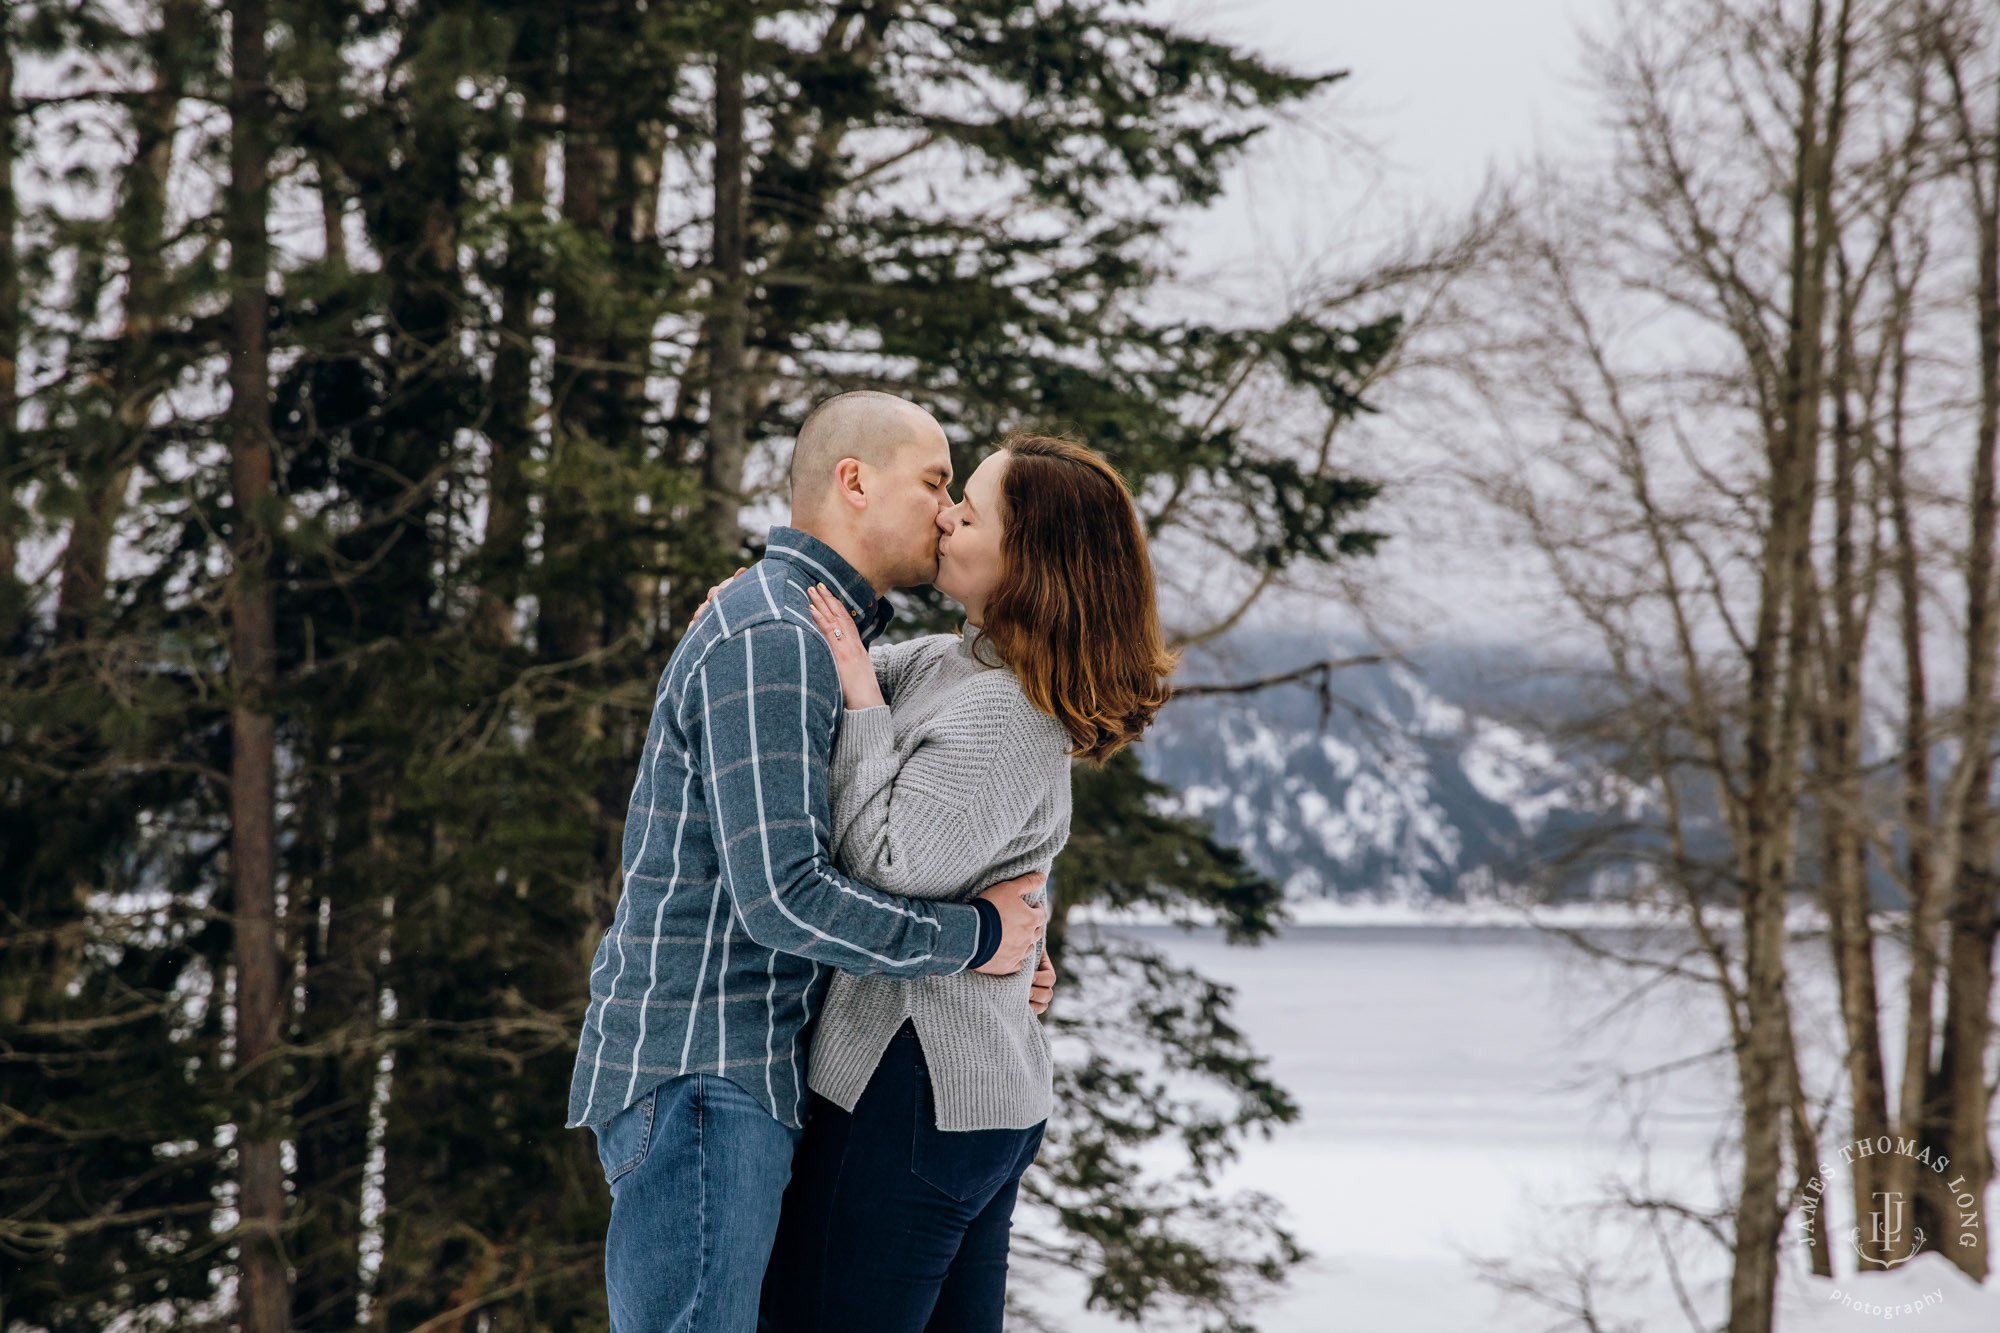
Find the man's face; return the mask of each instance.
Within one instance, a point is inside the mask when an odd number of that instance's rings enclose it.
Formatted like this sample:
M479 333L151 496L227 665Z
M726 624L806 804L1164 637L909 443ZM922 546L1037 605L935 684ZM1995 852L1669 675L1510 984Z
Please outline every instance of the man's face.
M930 583L937 574L938 516L950 503L947 493L952 474L949 444L937 424L927 419L918 439L894 452L883 468L869 468L869 503L866 520L871 547L889 587L912 587Z

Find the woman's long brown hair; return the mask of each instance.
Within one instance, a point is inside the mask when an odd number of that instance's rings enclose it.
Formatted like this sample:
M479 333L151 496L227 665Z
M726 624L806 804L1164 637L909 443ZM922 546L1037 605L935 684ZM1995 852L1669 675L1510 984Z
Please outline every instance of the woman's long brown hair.
M1139 737L1172 692L1166 681L1179 660L1164 644L1148 547L1129 492L1118 472L1102 456L1074 442L1043 436L1015 436L1001 446L1010 457L1001 480L1002 571L985 608L983 634L1001 660L1018 674L1028 700L1062 724L1075 744L1072 755L1098 765Z

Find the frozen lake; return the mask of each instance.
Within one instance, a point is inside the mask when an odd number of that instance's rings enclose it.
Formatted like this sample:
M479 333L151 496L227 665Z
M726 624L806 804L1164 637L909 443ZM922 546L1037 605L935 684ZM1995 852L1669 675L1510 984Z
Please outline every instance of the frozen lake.
M1727 1260L1690 1226L1654 1233L1630 1207L1590 1207L1636 1193L1708 1206L1733 1194L1733 1166L1712 1156L1733 1118L1726 1064L1707 1056L1722 1049L1721 1015L1707 995L1661 991L1642 1003L1619 1003L1637 984L1632 973L1591 961L1564 941L1522 926L1299 925L1259 949L1229 948L1217 932L1116 925L1237 988L1237 1016L1303 1110L1301 1120L1270 1141L1250 1144L1226 1183L1279 1197L1311 1260L1256 1320L1267 1333L1465 1333L1537 1333L1562 1324L1556 1305L1572 1301L1586 1272L1607 1330L1651 1333L1695 1328L1666 1278L1663 1242L1678 1256L1687 1305L1707 1324L1720 1323ZM1886 1303L1938 1289L1941 1302L1906 1317L1937 1333L2000 1330L2000 1282L1978 1290L1933 1255L1891 1272L1832 1284ZM1885 1321L1839 1302L1828 1285L1801 1275L1784 1290L1779 1325L1788 1333L1872 1328ZM1482 1263L1505 1262L1542 1300L1505 1295L1479 1277ZM1063 1312L1065 1326L1093 1330L1121 1327L1109 1319ZM1592 938L1626 945L1630 933L1600 930ZM1801 1047L1810 1054L1812 1016L1801 1018Z

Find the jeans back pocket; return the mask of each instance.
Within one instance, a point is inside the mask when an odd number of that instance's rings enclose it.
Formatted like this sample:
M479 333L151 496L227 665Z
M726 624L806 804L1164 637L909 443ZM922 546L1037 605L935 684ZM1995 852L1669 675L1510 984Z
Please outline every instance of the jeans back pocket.
M642 1163L649 1151L658 1086L621 1111L602 1127L593 1127L599 1159L608 1184L614 1183L623 1175Z
M1007 1182L1016 1166L1028 1134L1036 1132L1011 1129L944 1131L938 1127L934 1096L927 1068L919 1060L914 1095L911 1173L953 1200L961 1202L985 1201Z

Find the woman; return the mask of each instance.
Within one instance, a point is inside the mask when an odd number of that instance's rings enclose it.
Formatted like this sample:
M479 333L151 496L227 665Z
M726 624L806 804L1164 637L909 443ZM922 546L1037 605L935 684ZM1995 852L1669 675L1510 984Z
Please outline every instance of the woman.
M1117 473L1095 452L1059 439L1017 436L981 463L943 516L936 587L964 607L965 631L865 650L835 628L853 623L832 598L815 593L816 616L838 663L846 707L832 758L832 851L844 871L889 893L965 900L992 883L1036 869L1047 871L1069 835L1071 756L1099 764L1139 736L1164 700L1176 657L1163 647L1148 551L1129 495ZM1008 978L969 973L907 981L836 974L815 1034L808 1084L815 1093L765 1288L777 1333L997 1332L1002 1326L1009 1230L1019 1179L1038 1151L1053 1094L1047 1042L1029 1005L1033 962Z

